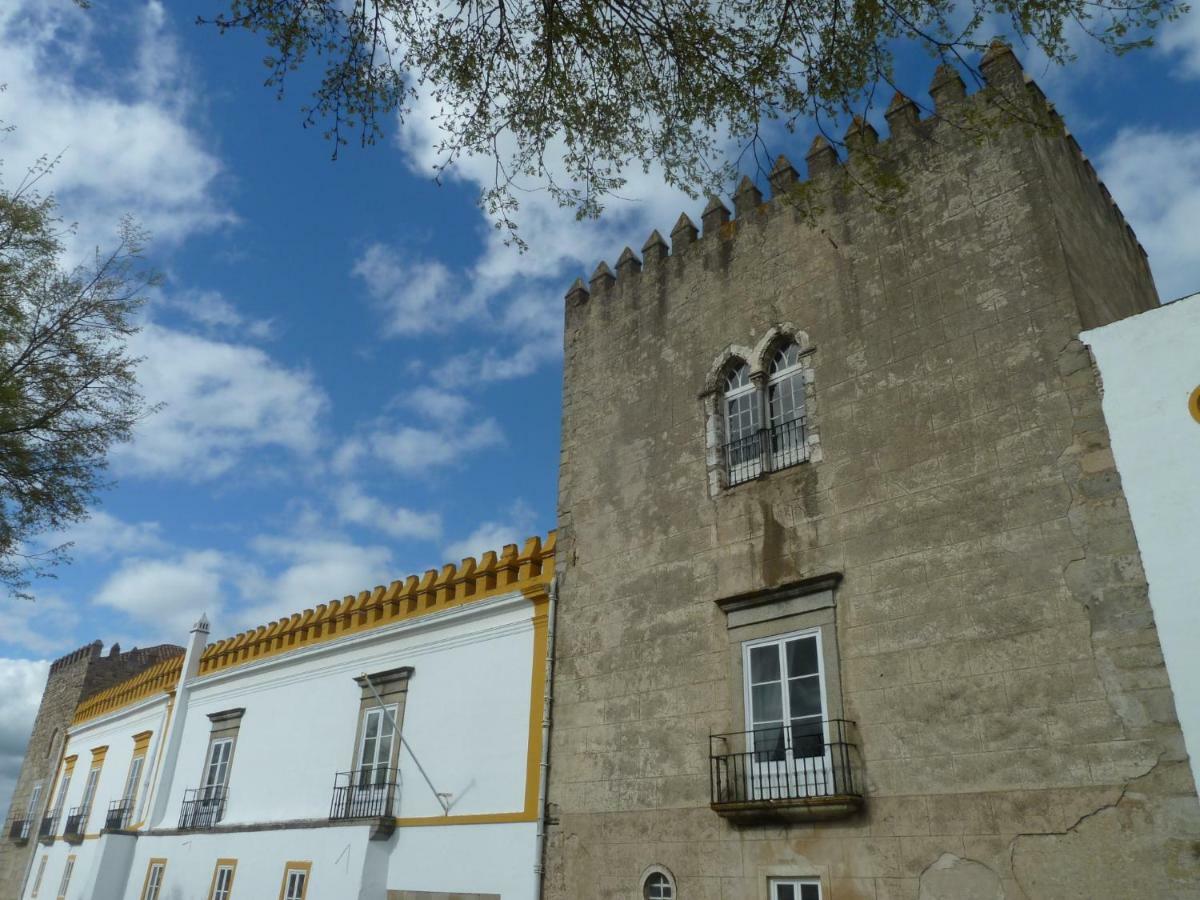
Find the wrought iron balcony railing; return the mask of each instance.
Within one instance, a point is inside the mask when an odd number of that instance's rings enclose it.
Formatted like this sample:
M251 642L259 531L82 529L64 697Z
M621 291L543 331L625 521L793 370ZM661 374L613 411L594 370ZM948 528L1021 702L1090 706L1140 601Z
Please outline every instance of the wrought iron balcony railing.
M89 811L89 807L79 806L69 810L65 822L63 834L65 840L78 840L82 839Z
M52 841L57 831L58 817L58 813L54 812L43 817L40 823L38 834L39 840L47 840Z
M807 460L807 438L806 419L802 417L762 428L757 431L727 443L723 449L727 486L731 487L754 479L763 474L797 465Z
M207 786L197 789L186 790L178 826L180 830L193 830L210 828L219 823L224 816L228 790L222 786Z
M735 818L756 819L763 812L777 813L785 809L800 810L799 818L847 814L862 805L857 762L857 747L849 735L854 723L836 719L816 719L764 727L751 731L711 736L710 747L712 806L717 811Z
M123 830L128 828L133 813L133 798L128 797L110 802L105 821L105 830Z
M394 817L397 813L400 792L399 770L379 767L365 767L355 771L336 773L329 818L333 820L372 817Z
M26 818L16 818L11 821L9 832L9 838L14 841L23 842L28 839L30 831L30 820Z

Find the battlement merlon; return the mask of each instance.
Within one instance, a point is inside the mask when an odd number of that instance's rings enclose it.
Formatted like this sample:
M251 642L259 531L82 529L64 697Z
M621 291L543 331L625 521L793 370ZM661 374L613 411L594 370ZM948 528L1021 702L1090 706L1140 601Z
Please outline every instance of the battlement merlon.
M827 197L834 188L850 186L858 176L867 177L861 166L894 167L902 155L910 152L915 142L937 147L942 126L960 133L969 118L1006 113L1014 117L1014 127L1022 120L1067 143L1083 182L1095 193L1096 205L1117 225L1128 250L1137 257L1151 296L1139 298L1139 311L1156 303L1146 253L1109 192L1053 106L1021 66L1011 47L1000 39L992 42L979 63L985 86L972 94L955 68L944 64L936 68L928 90L932 103L932 114L922 120L918 103L898 91L884 113L890 131L885 139L862 117L854 117L843 138L848 154L844 161L826 137L818 133L806 155L807 179L803 179L785 155L778 158L767 179L772 195L768 199L747 175L733 193L733 215L719 197L710 197L701 217L702 231L683 213L670 232L670 244L655 229L645 243L641 260L626 246L614 271L602 260L586 285L578 278L567 292L568 328L572 327L572 310L584 311L590 302L612 297L644 277L656 275L673 261L734 237L748 222L763 221L807 191L814 198ZM1101 318L1119 318L1126 313L1110 312ZM1096 321L1085 322L1085 327L1095 327Z

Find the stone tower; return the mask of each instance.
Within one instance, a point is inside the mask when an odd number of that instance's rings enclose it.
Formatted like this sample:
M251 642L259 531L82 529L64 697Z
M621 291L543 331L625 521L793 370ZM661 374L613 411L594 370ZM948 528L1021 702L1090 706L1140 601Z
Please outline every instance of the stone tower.
M655 231L639 257L629 250L567 293L558 559L559 584L545 894L548 900L638 898L697 900L1052 900L1194 896L1200 871L1200 817L1136 545L1081 331L1152 307L1158 300L1142 249L1078 146L1007 47L994 45L981 64L987 84L970 96L953 70L939 69L931 86L932 117L899 95L887 111L888 140L860 121L847 133L848 161L819 138L808 156L806 183L782 157L771 174L772 201L744 180L730 210L714 199L703 214L702 232L682 216L667 243ZM906 188L890 211L846 182L868 179L872 164L899 175ZM961 126L1002 117L1019 123L982 131Z
M98 640L62 657L51 664L47 681L15 788L4 832L0 837L0 900L17 900L29 862L37 845L38 830L45 811L51 808L64 737L77 707L82 700L167 658L182 653L182 649L173 645L164 645L121 652L115 644L106 655L102 654L102 642Z

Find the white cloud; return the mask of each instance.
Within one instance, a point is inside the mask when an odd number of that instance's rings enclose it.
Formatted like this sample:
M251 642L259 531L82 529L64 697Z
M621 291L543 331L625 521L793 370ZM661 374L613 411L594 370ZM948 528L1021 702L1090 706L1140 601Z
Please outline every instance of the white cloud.
M233 338L269 339L274 333L274 320L248 319L227 299L218 290L186 289L182 291L168 294L157 300L157 305L178 311L210 334L219 334Z
M1200 168L1200 132L1123 129L1096 161L1099 172L1147 251L1161 298L1167 301L1200 289Z
M11 647L18 647L33 654L61 654L79 645L75 632L80 619L78 604L68 603L55 594L42 593L32 600L20 600L10 599L0 607L0 642Z
M440 515L434 512L423 513L403 507L389 505L375 497L368 495L356 484L346 484L335 494L335 503L342 522L372 527L397 539L433 540L441 536L442 524Z
M503 432L495 419L490 417L469 426L453 421L447 422L436 428L423 428L406 425L392 427L382 426L364 435L347 440L336 452L333 463L337 471L347 473L368 459L379 462L402 473L415 474L450 465L472 453L502 444L504 440Z
M94 603L126 613L135 623L135 633L152 641L158 640L179 643L202 613L207 613L210 619L218 619L224 608L224 596L229 595L225 584L232 562L215 550L198 550L171 557L152 559L133 558L125 561L103 584L94 599Z
M150 323L131 342L132 353L145 358L139 369L139 379L149 402L166 406L139 425L132 443L115 448L113 455L131 474L172 475L196 479L214 478L227 472L251 453L273 448L297 454L310 454L318 445L318 420L326 404L326 397L309 373L283 366L259 348L187 334Z
M50 661L45 659L32 660L0 658L0 808L7 810L30 736L48 674Z
M460 293L449 269L437 260L407 261L396 251L376 242L369 246L356 262L352 271L365 282L370 296L384 317L384 333L391 337L443 330L470 317L479 311L479 305L471 298Z
M465 416L471 405L464 397L439 388L424 386L411 390L403 399L404 403L432 421L456 421ZM461 362L455 365L461 368Z
M128 523L100 510L93 510L87 519L71 526L64 531L45 536L45 543L56 546L68 542L72 544L69 553L74 557L108 558L113 556L157 550L164 546L159 523L148 521Z
M531 536L530 530L533 526L535 517L531 508L519 499L503 519L483 522L467 536L446 546L443 551L444 558L448 560L457 560L469 557L477 558L490 549L499 553L506 544L515 544L520 548L526 539Z
M222 166L186 120L191 103L186 67L182 67L159 2L101 20L108 26L137 32L137 50L130 65L107 80L103 73L114 71L113 60L98 58L97 11L82 11L66 0L13 0L0 8L0 83L8 86L0 96L0 119L17 127L4 141L4 157L12 179L41 156L63 154L49 182L69 220L78 220L81 232L73 243L77 250L111 244L119 218L130 212L159 239L173 241L232 222L233 215L214 197L214 186Z
M1174 23L1168 23L1161 27L1157 39L1159 49L1168 55L1180 57L1178 75L1193 79L1200 78L1200 14L1193 6L1193 10Z

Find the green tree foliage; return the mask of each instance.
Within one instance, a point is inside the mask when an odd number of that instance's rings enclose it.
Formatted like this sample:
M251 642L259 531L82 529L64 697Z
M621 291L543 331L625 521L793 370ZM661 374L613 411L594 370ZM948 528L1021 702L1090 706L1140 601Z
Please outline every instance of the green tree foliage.
M127 340L135 331L143 292L155 279L142 268L140 256L144 235L130 221L123 222L117 247L108 253L97 252L86 266L64 267L64 232L52 198L38 194L36 173L13 191L0 187L0 582L9 593L24 597L32 576L46 573L65 558L70 545L45 546L42 536L85 518L103 479L107 453L114 443L129 440L134 424L148 412L134 376L138 360L128 354Z
M1146 44L1154 27L1187 11L1179 0L709 0L454 0L225 0L227 11L212 21L220 30L243 29L263 35L269 47L267 84L281 90L286 77L312 59L320 74L306 121L325 123L336 148L351 134L368 144L380 135L380 115L412 116L417 95L433 102L444 137L441 169L467 154L494 158L497 178L483 200L498 224L509 224L519 190L544 189L582 216L598 214L605 198L620 190L629 167L660 166L668 183L694 194L727 186L732 164L717 164L729 138L744 151L757 152L763 126L774 119L792 128L799 121L813 119L823 128L869 108L881 86L888 102L896 50L917 45L968 74L991 33L1002 30L1057 64L1072 59L1071 36L1120 52Z

